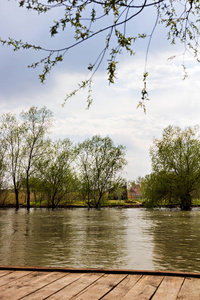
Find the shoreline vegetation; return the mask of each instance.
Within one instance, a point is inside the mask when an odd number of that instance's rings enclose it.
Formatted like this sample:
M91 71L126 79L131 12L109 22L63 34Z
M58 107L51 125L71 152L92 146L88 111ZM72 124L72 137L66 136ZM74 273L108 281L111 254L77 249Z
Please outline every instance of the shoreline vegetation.
M147 201L143 198L129 198L125 200L110 200L106 199L104 200L99 208L162 208L180 208L180 205L176 204L164 203L157 205L153 205L153 206ZM54 208L51 204L44 200L45 201L34 201L34 198L30 203L30 208L39 208L56 209L67 208L65 209L84 208L96 208L94 207L88 207L87 203L83 200L74 200L62 201L55 207ZM14 195L15 194L11 193L6 197L5 201L0 201L0 209L3 209L16 208L15 199L14 200ZM26 195L20 195L19 200L19 209L22 208L27 208L27 203L25 198L24 196ZM191 208L196 207L200 207L200 199L194 199Z
M51 209L68 208L89 208L86 202L87 201L76 199L77 200L72 200L62 201L55 206L57 207L53 207L50 202L49 204L47 200L41 201L34 201L34 199L33 198L31 202L30 200L30 208L47 208ZM127 208L136 207L134 208L144 207L145 203L144 204L144 199L140 198L142 199L137 199L115 200L107 200L102 201L101 206L98 208L105 207L114 207ZM15 194L11 193L7 197L4 202L0 202L0 209L7 208L16 208L15 199L14 200L14 195ZM27 203L25 198L24 196L26 195L20 195L19 200L19 208L27 208ZM92 206L91 206L91 208L96 208Z
M116 145L109 136L103 137L97 135L75 144L67 138L54 141L47 135L52 124L53 116L52 112L45 107L39 109L33 106L26 112L22 111L19 118L9 113L1 115L0 122L1 133L0 138L1 142L0 153L0 207L11 206L15 205L16 209L26 206L27 210L33 207L45 207L54 209L58 207L87 207L91 208L110 207L145 207L149 208L158 207L179 207L183 210L188 210L194 206L200 206L200 152L199 125L193 128L189 127L184 130L176 126L169 125L163 132L162 139L153 139L153 144L150 148L150 155L152 163L152 172L144 177L139 176L136 180L128 181L123 176L123 171L128 162L125 157L126 153L126 147L122 145Z

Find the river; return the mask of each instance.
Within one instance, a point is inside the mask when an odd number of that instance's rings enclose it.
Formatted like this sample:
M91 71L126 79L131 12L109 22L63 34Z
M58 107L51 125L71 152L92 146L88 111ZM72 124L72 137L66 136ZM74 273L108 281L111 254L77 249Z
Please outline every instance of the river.
M100 210L89 210L81 208L79 209L60 209L54 211L45 209L32 209L28 213L24 208L17 211L13 209L8 209L0 210L0 265L37 266L96 268L108 268L150 270L195 271L200 273L200 209L195 209L188 211L161 209L150 210L141 208L124 209L114 208L104 208Z

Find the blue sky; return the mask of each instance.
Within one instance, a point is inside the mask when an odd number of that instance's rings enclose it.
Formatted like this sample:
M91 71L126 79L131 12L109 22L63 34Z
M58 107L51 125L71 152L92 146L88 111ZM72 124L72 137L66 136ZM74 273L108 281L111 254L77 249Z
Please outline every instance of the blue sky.
M177 125L183 128L199 124L200 100L199 102L200 74L200 65L190 56L185 56L185 62L188 68L188 78L183 81L182 58L181 54L183 50L180 45L172 47L165 37L165 30L158 27L155 32L149 52L147 68L149 75L147 83L150 99L146 105L147 111L145 115L142 109L136 109L139 100L142 87L142 78L145 62L145 53L147 42L141 41L136 47L136 54L133 58L124 54L119 57L120 61L115 85L108 86L105 62L94 78L93 91L93 103L89 110L86 109L87 92L81 92L74 97L68 100L63 108L62 105L65 95L73 90L80 81L87 78L87 66L91 59L95 58L103 39L99 38L70 52L61 65L55 68L47 78L46 83L42 85L38 79L38 70L28 69L27 65L37 60L39 53L25 50L14 52L8 46L0 47L0 113L11 112L18 114L23 110L27 110L34 105L39 107L46 106L54 112L54 125L51 131L51 137L55 139L68 137L75 142L81 141L96 134L104 136L109 135L116 144L123 144L127 149L126 157L128 161L124 176L129 180L151 173L151 164L149 156L149 148L154 137L160 137L164 128L170 125ZM49 38L49 28L52 20L60 16L60 12L56 11L55 15L39 15L19 8L16 1L0 0L0 37L4 39L11 37L43 45L56 46L64 44L71 40L70 33L61 33L59 38ZM153 15L148 12L143 16L141 25L141 19L134 20L133 27L135 32L139 31L140 26L150 28L149 24L153 19ZM178 55L174 60L167 60L171 55Z

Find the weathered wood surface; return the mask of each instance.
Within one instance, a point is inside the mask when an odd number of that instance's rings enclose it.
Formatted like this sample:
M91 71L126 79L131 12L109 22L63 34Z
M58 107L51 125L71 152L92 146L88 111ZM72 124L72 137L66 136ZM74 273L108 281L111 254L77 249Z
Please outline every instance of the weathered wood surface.
M31 300L38 299L48 299L52 300L61 299L91 300L100 299L106 300L119 299L130 300L128 299L147 300L196 300L200 299L200 274L196 273L185 273L165 272L143 271L103 270L88 270L41 268L0 267L0 299L12 300L19 299Z

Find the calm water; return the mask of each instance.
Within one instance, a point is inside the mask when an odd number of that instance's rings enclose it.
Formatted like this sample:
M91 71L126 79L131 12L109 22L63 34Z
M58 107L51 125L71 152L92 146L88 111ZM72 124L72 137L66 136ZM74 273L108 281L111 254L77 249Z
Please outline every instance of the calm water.
M4 210L0 210L0 265L46 266L79 267L106 268L168 270L191 271L196 271L200 272L200 209L195 209L191 211L184 212L177 210L149 210L138 208L140 209L103 209L99 211L83 209L65 210L32 210L28 213L22 209L17 212L13 209Z

